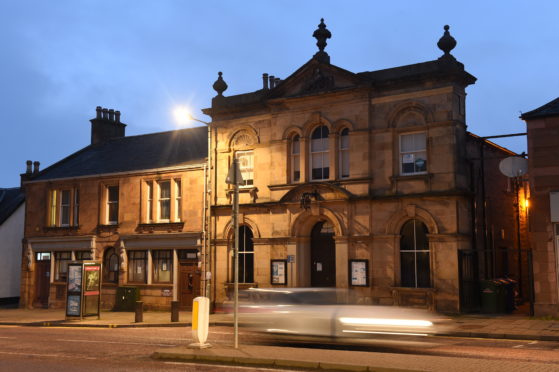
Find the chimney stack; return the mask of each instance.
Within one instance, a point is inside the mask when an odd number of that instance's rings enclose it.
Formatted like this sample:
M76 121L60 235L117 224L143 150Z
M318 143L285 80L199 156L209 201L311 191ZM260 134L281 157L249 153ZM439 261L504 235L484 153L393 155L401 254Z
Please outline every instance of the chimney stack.
M26 170L25 174L27 175L30 175L32 172L32 162L31 160L27 160L26 163Z
M39 161L34 161L33 164L33 174L35 175L39 173L39 169L40 163Z
M96 106L96 117L90 120L91 124L91 144L96 144L104 142L110 139L124 137L126 124L120 122L121 113L117 110L100 107L102 106Z
M268 90L269 89L268 86L268 75L267 73L263 73L262 77L263 79L263 88L264 90Z
M270 89L273 89L275 85L275 77L272 75L269 76L269 81Z
M274 84L275 86L279 85L280 81L281 81L279 77L276 77L275 80Z

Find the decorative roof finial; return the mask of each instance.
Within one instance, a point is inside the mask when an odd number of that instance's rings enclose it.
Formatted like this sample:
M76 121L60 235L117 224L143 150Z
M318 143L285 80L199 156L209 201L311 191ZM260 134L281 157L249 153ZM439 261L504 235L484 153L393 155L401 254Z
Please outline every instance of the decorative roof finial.
M445 24L444 29L445 30L443 35L439 40L437 44L437 45L444 53L443 57L452 56L450 53L451 50L454 49L457 43L455 39L451 36L448 30L449 30L449 26Z
M218 96L223 96L223 94L222 94L228 87L226 83L223 79L222 76L222 72L218 72L218 79L214 82L213 87L213 88L218 94Z
M318 40L316 44L320 50L313 56L321 62L326 63L330 63L330 58L326 52L323 51L327 44L326 40L332 36L329 30L327 29L323 18L322 18L317 30L316 28L312 36Z

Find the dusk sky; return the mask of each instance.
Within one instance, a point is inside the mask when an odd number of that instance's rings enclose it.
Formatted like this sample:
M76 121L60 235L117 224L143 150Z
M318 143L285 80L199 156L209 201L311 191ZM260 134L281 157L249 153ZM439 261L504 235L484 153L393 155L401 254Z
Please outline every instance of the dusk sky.
M309 60L317 50L312 34L323 17L332 35L326 48L333 64L353 72L371 71L434 60L443 54L436 46L446 23L458 44L452 53L478 81L467 89L467 129L481 136L525 132L525 126L519 115L559 97L559 21L559 2L553 1L370 1L239 1L118 1L62 1L0 0L0 187L19 186L19 174L25 172L25 160L39 160L42 169L90 144L90 119L94 117L96 105L120 110L127 136L176 129L172 111L178 105L189 105L199 119L208 120L199 110L210 106L215 92L211 87L220 70L229 87L225 96L261 89L263 72L284 79ZM495 141L517 152L526 151L526 138Z

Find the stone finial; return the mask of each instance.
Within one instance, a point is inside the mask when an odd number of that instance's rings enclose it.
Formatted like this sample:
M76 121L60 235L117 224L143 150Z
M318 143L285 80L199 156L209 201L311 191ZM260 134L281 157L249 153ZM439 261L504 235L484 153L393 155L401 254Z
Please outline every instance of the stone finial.
M450 51L455 48L457 44L456 40L451 36L448 30L449 30L449 26L445 24L444 29L445 30L443 35L439 40L437 44L437 45L444 53L443 57L450 56L451 56Z
M318 40L316 44L320 50L313 56L322 62L329 63L330 59L328 55L324 50L327 44L326 40L332 37L331 32L327 29L323 18L321 18L321 21L317 28L314 32L312 36Z
M218 96L223 96L223 93L228 87L226 83L223 79L222 76L222 72L218 72L218 78L215 82L214 81L213 88L218 94Z

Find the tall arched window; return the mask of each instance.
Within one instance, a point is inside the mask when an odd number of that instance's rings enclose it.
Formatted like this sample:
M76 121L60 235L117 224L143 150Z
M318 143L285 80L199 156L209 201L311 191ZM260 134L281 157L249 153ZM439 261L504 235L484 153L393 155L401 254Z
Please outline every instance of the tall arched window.
M291 142L291 171L292 175L291 176L292 182L300 182L300 135L294 135Z
M111 247L105 250L104 254L103 265L103 281L111 283L118 283L119 267L119 257L116 253L115 249Z
M244 225L239 227L239 283L254 283L254 253L253 234L251 230L248 226Z
M406 222L403 226L401 231L400 250L401 278L401 287L427 288L430 287L430 258L429 245L427 236L428 230L424 223L416 219L413 219Z
M345 127L340 134L339 146L340 162L340 178L348 178L350 174L349 171L350 166L349 157L349 129Z
M325 125L317 127L312 133L311 138L311 180L324 180L329 179L329 147L328 142L329 130Z

